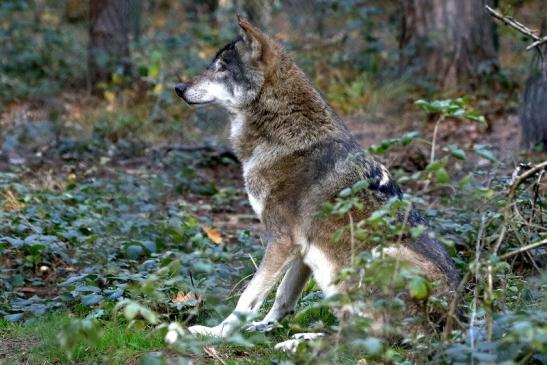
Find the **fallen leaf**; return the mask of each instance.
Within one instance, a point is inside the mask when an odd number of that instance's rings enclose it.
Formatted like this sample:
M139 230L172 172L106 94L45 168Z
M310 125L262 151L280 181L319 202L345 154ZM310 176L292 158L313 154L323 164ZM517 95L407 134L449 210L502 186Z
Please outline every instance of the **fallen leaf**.
M202 228L207 235L210 240L215 243L218 244L222 243L222 237L219 231L215 228L204 225Z
M23 203L19 202L17 196L10 190L6 190L0 194L0 197L2 197L4 201L2 207L4 210L9 211L16 211L20 210L26 206Z
M176 304L184 304L190 301L197 301L198 298L196 296L193 292L189 292L185 294L184 292L179 292L176 296L172 298L172 302Z
M30 287L19 287L15 289L19 292L32 293L36 293L38 290L36 288Z

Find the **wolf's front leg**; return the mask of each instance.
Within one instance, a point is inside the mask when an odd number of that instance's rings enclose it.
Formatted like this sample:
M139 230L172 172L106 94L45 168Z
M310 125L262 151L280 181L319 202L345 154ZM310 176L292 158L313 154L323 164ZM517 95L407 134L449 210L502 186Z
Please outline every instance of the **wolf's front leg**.
M303 289L310 276L311 272L310 268L303 262L301 258L297 257L290 264L277 290L275 301L271 309L262 321L255 322L247 329L250 331L267 331L273 328L274 324L282 320L288 314L293 312L297 301L300 296Z
M243 325L240 319L241 317L258 311L269 292L283 274L294 256L292 242L288 239L278 239L270 242L266 249L264 257L257 271L247 287L241 296L234 311L221 323L215 327L195 326L190 327L189 330L192 333L216 337L226 337L230 335Z

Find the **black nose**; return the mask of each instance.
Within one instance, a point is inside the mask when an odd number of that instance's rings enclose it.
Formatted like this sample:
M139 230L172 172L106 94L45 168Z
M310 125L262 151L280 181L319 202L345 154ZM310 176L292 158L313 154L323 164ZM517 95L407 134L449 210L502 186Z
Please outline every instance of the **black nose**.
M181 83L180 83L175 86L175 90L178 96L182 98L184 98L184 93L188 86L188 83L183 83L185 82Z

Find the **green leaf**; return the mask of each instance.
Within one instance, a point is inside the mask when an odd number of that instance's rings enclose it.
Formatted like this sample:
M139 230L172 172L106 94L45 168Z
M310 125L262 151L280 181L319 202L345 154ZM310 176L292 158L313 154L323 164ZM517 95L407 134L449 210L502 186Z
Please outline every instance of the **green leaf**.
M374 337L368 337L362 342L363 346L367 353L371 354L372 355L376 355L380 353L383 349L383 345L382 341L378 338Z
M368 188L369 184L367 180L360 180L353 185L351 190L352 190L353 193L356 193L360 191Z
M367 222L374 224L374 223L378 223L382 220L383 220L385 216L388 213L384 210L376 210L367 218Z
M385 139L378 145L373 145L368 148L368 152L372 154L381 155L388 151L392 147L398 145L406 145L419 136L419 132L411 131L398 138Z
M141 306L140 311L141 316L147 321L151 324L156 324L158 323L158 319L156 314L154 312L147 308Z
M413 238L417 238L427 231L427 226L420 224L416 226L411 228L410 231L411 235Z
M345 230L343 226L342 228L339 229L332 235L331 240L334 242L338 242L341 238Z
M469 110L471 111L466 111L465 116L467 118L471 120L479 122L481 124L486 124L486 120L485 120L484 116L481 115L479 111L473 110Z
M168 365L169 363L164 357L162 354L154 353L150 353L143 355L139 360L138 364L141 365Z
M140 305L137 303L132 302L128 304L127 304L124 309L124 315L127 320L130 321L136 318L136 317L139 313L140 309Z
M426 167L425 171L430 172L434 172L440 169L445 167L447 164L448 160L445 156L443 159L438 160L431 163Z
M7 321L11 322L15 322L20 320L24 317L24 313L15 313L13 314L5 315L4 318Z
M73 276L69 278L60 284L59 285L60 287L64 287L74 283L80 281L88 276L87 274L82 274L84 275L79 275Z
M468 174L462 178L459 182L458 184L459 188L463 188L471 183L472 175L470 174Z
M466 156L464 151L456 145L454 144L448 145L448 147L451 154L455 157L461 160L465 160Z
M143 256L145 252L144 253L144 249L141 245L137 245L133 244L126 247L126 257L129 259L136 260Z
M419 276L416 276L412 278L408 284L408 289L411 297L420 300L426 299L429 295L429 289L428 282L423 278Z
M480 156L488 160L501 164L501 162L497 159L495 155L489 148L491 146L484 144L478 144L474 145L474 151Z
M405 134L399 138L400 142L404 145L406 145L410 143L412 141L420 136L420 132L416 131L412 131Z
M103 300L103 296L98 294L91 294L89 295L81 296L81 300L82 304L87 305L89 306L94 305L102 301Z
M352 191L352 189L350 188L346 188L342 190L339 194L339 196L343 198L348 197L351 195Z
M148 68L148 77L154 78L158 77L160 73L161 63L161 53L157 50L156 50L152 52L150 59L150 64Z
M439 184L449 184L450 182L450 178L448 173L445 168L439 168L435 173L436 179L436 183Z

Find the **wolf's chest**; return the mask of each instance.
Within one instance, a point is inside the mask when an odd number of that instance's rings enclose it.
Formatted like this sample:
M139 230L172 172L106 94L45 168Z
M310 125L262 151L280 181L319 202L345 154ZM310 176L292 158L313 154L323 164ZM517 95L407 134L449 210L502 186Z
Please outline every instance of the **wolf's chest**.
M246 191L248 195L249 202L254 211L257 215L259 219L262 219L262 214L264 210L265 200L267 196L267 191L265 182L261 179L258 171L259 169L259 163L256 157L244 162L243 163L243 175Z
M262 197L257 196L250 192L248 192L248 196L249 202L254 212L255 212L259 219L261 219L263 210L264 208L264 203L263 199L260 198Z

